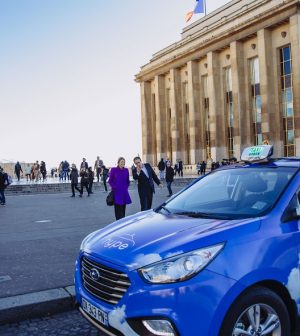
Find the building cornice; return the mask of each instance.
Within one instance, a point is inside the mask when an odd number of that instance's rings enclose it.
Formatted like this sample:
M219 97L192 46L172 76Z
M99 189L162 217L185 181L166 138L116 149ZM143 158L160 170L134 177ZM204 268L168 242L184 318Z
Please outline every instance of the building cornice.
M254 35L258 30L271 27L275 25L273 17L276 17L276 23L284 22L292 15L298 12L300 0L234 0L200 20L186 27L183 31L181 40L169 46L154 54L149 63L141 67L140 73L136 75L136 82L149 81L156 75L168 73L171 68L181 67L189 61L202 58L210 51L215 51L229 46L231 42L238 40L242 40ZM238 10L232 10L238 6Z

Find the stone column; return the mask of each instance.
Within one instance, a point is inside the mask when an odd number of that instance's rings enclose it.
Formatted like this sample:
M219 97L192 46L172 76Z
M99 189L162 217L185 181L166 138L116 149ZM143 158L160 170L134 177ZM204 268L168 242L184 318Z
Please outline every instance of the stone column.
M244 77L245 79L244 72L247 68L247 64L245 64L243 48L243 43L241 42L235 41L230 44L230 54L232 73L232 88L233 100L234 122L234 128L233 132L234 136L234 154L239 160L243 148L251 145L251 124L250 111L247 111L246 104L246 97L248 93L248 87L245 82Z
M265 29L261 29L257 33L259 64L260 76L260 92L262 104L262 108L261 112L262 116L262 129L263 139L267 139L270 143L274 145L274 153L275 157L279 155L281 150L280 134L278 125L281 125L281 110L276 106L275 101L276 101L275 92L277 95L277 87L275 91L275 84L278 82L274 75L274 67L272 55L273 54L272 45L272 40L271 31Z
M190 152L190 143L189 124L190 126L189 113L188 90L188 83L188 81L181 82L181 102L182 102L180 119L179 126L179 141L180 151L182 152L181 159L182 160L184 164L188 164L190 160L189 158Z
M292 61L293 87L293 103L295 126L295 134L296 152L296 156L300 156L300 68L298 64L300 59L300 14L298 13L290 17L290 38Z
M224 106L224 90L223 85L222 74L219 63L219 54L216 52L210 52L207 54L208 70L208 91L210 108L210 123L211 145L212 159L215 161L221 161L223 157L227 157L227 148L226 144L227 142L225 131L224 113L225 115Z
M181 86L181 82L180 71L177 69L170 69L170 94L171 116L171 126L172 148L172 154L173 164L179 159L183 157L183 155L180 136L181 137L180 127L182 124L182 101Z
M151 82L141 82L141 99L142 121L142 140L143 162L149 162L153 165L154 157L154 153L152 147L152 126L151 103Z
M155 95L156 101L155 99L156 109L155 107L156 115L156 148L157 162L159 162L161 158L166 158L167 153L166 142L167 144L166 134L165 129L166 131L166 111L165 88L165 80L164 76L159 75L155 77Z
M189 112L190 126L189 124L190 147L190 164L195 164L202 159L201 140L201 126L200 119L201 121L200 112L200 103L201 99L200 88L200 84L199 67L197 61L190 61L187 63L188 73L188 94Z

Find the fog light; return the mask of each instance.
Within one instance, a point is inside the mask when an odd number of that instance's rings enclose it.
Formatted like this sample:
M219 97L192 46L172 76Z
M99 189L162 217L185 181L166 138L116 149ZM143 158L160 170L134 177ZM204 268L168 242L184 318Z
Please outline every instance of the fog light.
M145 320L144 319L143 324L147 329L149 331L153 334L155 335L162 336L175 336L175 333L171 323L169 321L165 320Z

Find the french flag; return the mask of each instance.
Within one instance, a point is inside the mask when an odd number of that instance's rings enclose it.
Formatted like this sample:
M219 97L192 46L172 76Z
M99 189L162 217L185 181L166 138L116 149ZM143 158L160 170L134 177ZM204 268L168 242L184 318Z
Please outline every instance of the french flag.
M206 0L197 0L194 10L187 13L186 16L186 22L188 22L193 16L193 14L205 13L205 5L204 1Z

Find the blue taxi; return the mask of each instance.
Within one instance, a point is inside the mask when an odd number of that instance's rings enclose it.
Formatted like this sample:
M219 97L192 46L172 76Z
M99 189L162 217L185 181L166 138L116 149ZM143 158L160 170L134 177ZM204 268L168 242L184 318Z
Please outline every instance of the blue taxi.
M108 335L143 336L254 336L291 336L295 329L296 319L300 312L300 236L299 232L300 214L299 192L300 182L300 158L290 158L272 159L272 146L264 145L245 149L240 163L218 169L192 183L156 209L138 213L120 220L92 233L83 240L76 263L75 280L76 296L80 311L88 320Z

